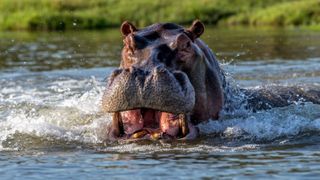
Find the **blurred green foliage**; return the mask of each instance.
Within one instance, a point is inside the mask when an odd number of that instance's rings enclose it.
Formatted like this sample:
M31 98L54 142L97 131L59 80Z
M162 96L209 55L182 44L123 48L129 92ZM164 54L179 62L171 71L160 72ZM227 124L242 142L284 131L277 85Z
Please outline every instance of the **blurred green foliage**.
M0 0L0 29L5 30L54 30L77 29L101 29L109 27L119 26L124 20L128 20L140 26L144 26L156 22L163 22L165 21L186 24L190 23L195 19L201 19L205 24L234 25L262 25L285 26L305 26L314 25L316 26L320 24L320 0L185 0L181 1L165 0Z

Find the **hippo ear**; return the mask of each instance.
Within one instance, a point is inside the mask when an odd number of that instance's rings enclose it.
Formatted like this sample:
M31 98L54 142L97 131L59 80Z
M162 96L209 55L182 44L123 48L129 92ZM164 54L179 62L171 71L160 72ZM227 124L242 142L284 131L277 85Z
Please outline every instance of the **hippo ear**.
M125 36L129 35L129 34L134 32L138 30L137 29L134 25L127 21L124 21L122 24L120 29L123 36Z
M187 31L189 32L193 40L199 37L203 34L204 30L204 28L205 28L203 23L201 21L197 20L194 20L192 24Z

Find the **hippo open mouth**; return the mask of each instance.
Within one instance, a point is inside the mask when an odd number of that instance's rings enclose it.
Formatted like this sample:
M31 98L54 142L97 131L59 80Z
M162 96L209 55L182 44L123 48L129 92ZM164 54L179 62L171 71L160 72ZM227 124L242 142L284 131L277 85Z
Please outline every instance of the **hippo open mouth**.
M153 139L166 138L164 139L179 137L184 137L189 131L187 124L186 115L182 114L177 114L159 111L157 110L145 108L140 108L142 109L137 109L125 111L120 112L118 115L121 119L123 124L122 125L123 131L126 136L130 138L144 138Z

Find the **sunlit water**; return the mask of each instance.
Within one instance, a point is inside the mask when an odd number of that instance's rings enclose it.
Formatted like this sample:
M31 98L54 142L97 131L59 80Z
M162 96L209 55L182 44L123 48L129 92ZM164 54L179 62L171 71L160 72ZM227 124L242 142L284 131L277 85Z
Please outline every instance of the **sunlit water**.
M145 141L115 144L104 144L105 128L111 119L109 115L101 112L100 103L104 88L105 79L119 63L121 44L121 38L117 30L96 32L42 33L10 32L0 33L0 179L20 178L39 179L47 178L51 179L66 178L80 179L135 178L141 179L150 178L179 178L184 179L207 178L268 178L273 177L290 179L295 178L318 178L320 173L320 105L298 102L290 106L253 113L244 109L239 109L233 113L222 113L222 119L218 121L210 121L199 125L202 134L198 139L188 142ZM234 80L233 85L249 88L259 88L276 84L308 86L320 89L320 33L306 30L258 29L221 29L209 28L202 38L217 54L225 69Z

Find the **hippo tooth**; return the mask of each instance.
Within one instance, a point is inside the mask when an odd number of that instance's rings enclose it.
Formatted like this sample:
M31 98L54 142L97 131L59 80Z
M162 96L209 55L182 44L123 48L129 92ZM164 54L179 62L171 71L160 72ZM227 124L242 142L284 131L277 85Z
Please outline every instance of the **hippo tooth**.
M148 134L148 131L143 129L143 130L137 132L131 135L131 138L135 138L135 139L144 137L144 136Z
M179 114L179 124L181 131L182 137L184 137L189 133L188 122L187 123L187 118L186 114Z

